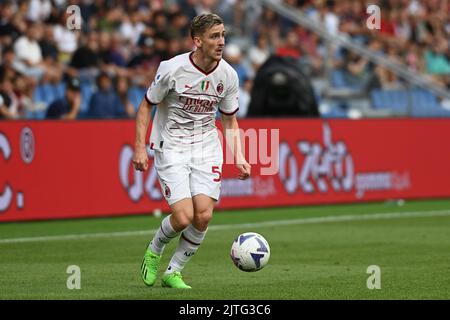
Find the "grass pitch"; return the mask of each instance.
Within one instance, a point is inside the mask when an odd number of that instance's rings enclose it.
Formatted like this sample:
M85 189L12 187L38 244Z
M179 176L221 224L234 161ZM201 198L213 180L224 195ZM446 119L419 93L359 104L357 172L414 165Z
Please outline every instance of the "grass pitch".
M450 200L408 201L402 206L382 203L265 209L238 211L216 212L205 241L183 272L186 281L194 290L184 291L162 288L159 280L153 287L146 287L140 279L140 266L145 248L162 219L149 216L0 224L0 299L185 299L253 300L270 299L450 299ZM271 246L271 258L266 268L256 273L246 273L239 270L232 264L229 253L232 242L237 235L248 230L263 234ZM69 265L78 265L81 271L81 290L67 290L67 280L70 275L66 271ZM381 273L381 289L368 290L367 285L367 268L372 265L380 266ZM162 274L177 244L177 239L166 247L160 270Z

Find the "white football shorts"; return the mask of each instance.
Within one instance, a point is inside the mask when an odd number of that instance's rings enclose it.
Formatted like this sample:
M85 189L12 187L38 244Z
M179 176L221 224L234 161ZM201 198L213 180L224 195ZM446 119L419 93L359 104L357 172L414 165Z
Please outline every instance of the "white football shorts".
M219 199L221 183L221 177L223 158L222 147L218 138L208 143L200 143L184 149L169 149L155 150L155 167L162 190L164 196L169 205L171 205L185 198L191 198L199 194L204 194L216 200Z

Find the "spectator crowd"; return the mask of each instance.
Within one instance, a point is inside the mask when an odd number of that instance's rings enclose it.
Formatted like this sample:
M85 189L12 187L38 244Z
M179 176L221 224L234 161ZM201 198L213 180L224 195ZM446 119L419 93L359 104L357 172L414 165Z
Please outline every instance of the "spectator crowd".
M240 0L78 0L0 0L0 119L34 118L37 112L48 118L132 118L145 90L152 81L159 63L178 54L193 50L193 43L189 34L189 21L198 14L212 12L219 14L225 21L227 36L224 58L233 66L239 75L241 104L239 117L246 117L254 76L271 54L291 57L304 67L310 77L326 77L324 59L329 59L333 69L341 71L350 86L358 86L368 90L372 88L396 88L404 86L404 81L391 72L343 48L333 47L330 56L329 47L318 35L292 22L257 2ZM306 16L321 24L332 34L343 33L359 44L428 77L439 86L450 89L450 0L278 0L299 10ZM381 10L381 28L372 30L367 27L367 6L377 4ZM66 9L75 4L81 15L80 29L70 29L68 22L76 12Z

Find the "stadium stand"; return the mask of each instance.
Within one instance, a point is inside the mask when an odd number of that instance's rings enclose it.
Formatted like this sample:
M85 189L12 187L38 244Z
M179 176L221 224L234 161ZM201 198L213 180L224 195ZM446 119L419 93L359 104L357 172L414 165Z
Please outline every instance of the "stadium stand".
M192 17L203 12L215 12L223 17L228 31L227 43L239 49L239 69L242 101L240 118L250 114L252 86L259 69L271 55L288 56L295 60L312 84L321 118L352 118L398 116L423 117L448 117L450 100L450 1L350 0L220 1L181 0L161 1L122 0L84 1L78 3L81 14L81 30L69 30L68 25L67 1L33 0L10 1L0 1L0 77L12 84L12 89L0 88L2 107L0 119L42 119L49 104L64 95L65 83L73 76L81 80L81 102L79 118L86 118L90 99L96 91L95 76L103 71L113 79L124 77L129 80L128 99L136 109L160 61L193 49L188 24ZM368 30L366 22L369 15L366 11L369 4L377 4L381 9L381 27L376 30ZM33 67L34 73L28 72L23 63ZM22 51L26 46L30 51L27 56Z

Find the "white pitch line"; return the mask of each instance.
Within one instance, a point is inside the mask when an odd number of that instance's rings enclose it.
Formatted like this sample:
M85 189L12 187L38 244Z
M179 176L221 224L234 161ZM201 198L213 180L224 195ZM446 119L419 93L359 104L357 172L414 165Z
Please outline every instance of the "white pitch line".
M450 210L439 210L437 211L424 211L402 212L378 213L370 214L329 216L321 217L312 217L297 219L277 220L262 222L236 224L214 225L209 227L207 231L236 229L243 228L252 228L265 227L284 226L308 224L353 221L376 220L391 219L417 217L425 217L450 216ZM156 228L151 230L143 230L116 232L77 234L73 234L49 236L42 236L18 238L0 239L0 244L47 241L72 240L112 237L117 237L138 236L143 235L150 236L158 230Z

